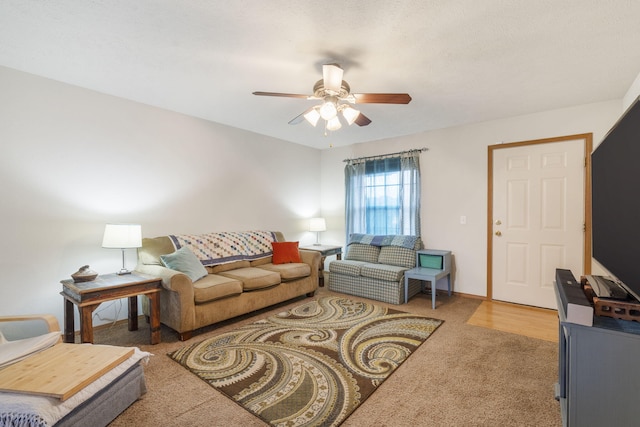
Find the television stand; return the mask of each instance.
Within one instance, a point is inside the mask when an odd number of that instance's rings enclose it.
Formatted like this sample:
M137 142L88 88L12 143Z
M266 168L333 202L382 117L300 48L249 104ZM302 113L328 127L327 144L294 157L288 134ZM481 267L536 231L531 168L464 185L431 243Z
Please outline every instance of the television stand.
M640 323L633 321L614 319L609 317L593 316L593 327L568 322L556 282L554 289L558 305L559 329L559 380L555 387L555 395L560 404L563 426L572 427L615 425L616 426L638 426L638 410L640 379Z

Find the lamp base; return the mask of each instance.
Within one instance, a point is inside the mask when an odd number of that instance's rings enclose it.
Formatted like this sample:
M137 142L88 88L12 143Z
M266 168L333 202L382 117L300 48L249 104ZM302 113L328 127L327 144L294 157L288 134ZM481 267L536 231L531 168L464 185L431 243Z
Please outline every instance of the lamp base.
M122 253L122 266L121 270L116 273L118 275L125 275L133 273L131 271L126 269L125 266L125 255L124 248L121 249Z

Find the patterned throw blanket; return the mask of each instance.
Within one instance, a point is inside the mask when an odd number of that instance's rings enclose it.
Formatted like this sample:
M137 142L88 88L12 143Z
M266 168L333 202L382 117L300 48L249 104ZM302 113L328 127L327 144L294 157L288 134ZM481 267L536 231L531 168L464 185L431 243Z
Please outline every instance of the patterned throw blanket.
M222 232L197 235L169 235L176 249L186 246L194 253L204 266L212 266L240 260L252 260L267 257L272 254L272 247L271 243L275 241L275 233L268 231L247 231L243 232Z
M355 233L350 235L350 239L349 244L356 243L373 245L374 246L397 246L410 249L414 249L418 236L400 235L382 235L358 234Z

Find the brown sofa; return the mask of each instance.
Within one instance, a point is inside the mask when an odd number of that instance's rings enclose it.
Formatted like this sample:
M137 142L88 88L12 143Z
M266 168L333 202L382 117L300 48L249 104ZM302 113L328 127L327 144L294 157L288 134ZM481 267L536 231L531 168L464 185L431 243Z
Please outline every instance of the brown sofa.
M162 255L172 254L177 250L172 235L153 238L144 238L138 252L138 263L136 270L162 279L163 288L160 295L160 318L162 323L178 332L180 340L188 340L192 335L194 330L303 295L313 296L318 286L318 273L321 256L319 252L299 250L302 263L272 264L272 255L268 253L258 258L223 260L219 263L209 260L205 263L207 272L206 276L194 282L186 274L165 267L160 259ZM284 242L285 238L281 232L272 232L275 241ZM143 306L143 310L148 314L147 307Z

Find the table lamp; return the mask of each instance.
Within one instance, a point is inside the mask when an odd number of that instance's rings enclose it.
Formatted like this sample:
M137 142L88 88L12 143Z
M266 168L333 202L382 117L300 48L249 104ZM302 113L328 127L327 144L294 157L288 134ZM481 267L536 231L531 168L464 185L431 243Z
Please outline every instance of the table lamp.
M316 232L317 236L316 243L313 245L320 245L319 238L319 232L324 231L326 231L326 223L324 218L323 218L317 217L319 218L311 218L310 220L309 231Z
M103 248L110 248L121 249L122 253L122 269L115 274L119 275L130 274L132 271L125 269L125 249L134 248L138 248L142 246L141 238L141 225L135 224L106 224L102 245Z

